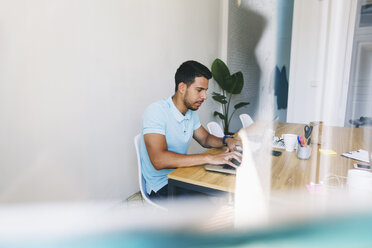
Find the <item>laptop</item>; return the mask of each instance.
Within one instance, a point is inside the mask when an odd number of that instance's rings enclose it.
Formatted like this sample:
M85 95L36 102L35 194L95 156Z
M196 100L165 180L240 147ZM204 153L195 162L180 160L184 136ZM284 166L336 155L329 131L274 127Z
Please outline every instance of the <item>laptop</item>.
M236 174L236 169L233 167L227 164L215 165L209 164L205 166L205 170L210 171L218 172L228 174Z
M205 166L205 170L210 171L219 172L229 174L236 174L236 169L233 167L227 164L224 164L216 165L209 164ZM238 166L240 166L240 162L239 162L234 158L230 160L232 163ZM236 151L243 153L242 148L240 147L236 147Z
M229 174L236 174L236 169L233 167L227 164L224 164L216 165L209 164L205 166L205 170L211 171L224 173ZM238 166L240 166L240 162L239 162L233 158L233 159L230 160L232 163Z

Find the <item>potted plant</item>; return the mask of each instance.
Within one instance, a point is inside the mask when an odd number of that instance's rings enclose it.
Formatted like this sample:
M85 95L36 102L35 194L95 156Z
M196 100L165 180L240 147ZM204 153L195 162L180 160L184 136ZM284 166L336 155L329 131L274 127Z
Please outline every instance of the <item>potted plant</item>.
M217 58L214 61L211 69L213 77L220 87L223 93L212 92L212 98L217 102L221 103L222 107L222 113L217 111L214 112L214 116L218 116L222 120L223 124L224 133L229 135L229 125L232 118L235 112L240 108L251 103L248 102L242 102L235 104L231 114L229 113L231 100L233 95L240 94L242 90L244 85L244 81L242 72L237 72L231 75L229 70L226 64L221 60Z

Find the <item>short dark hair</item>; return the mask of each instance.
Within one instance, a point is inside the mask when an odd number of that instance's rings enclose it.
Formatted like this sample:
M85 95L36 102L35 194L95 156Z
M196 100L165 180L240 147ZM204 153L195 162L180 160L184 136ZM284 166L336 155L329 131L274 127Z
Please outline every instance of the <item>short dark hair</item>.
M196 61L191 60L183 63L180 66L177 70L175 74L175 91L177 91L179 83L182 82L186 83L187 86L190 86L194 81L196 76L197 77L204 77L208 80L212 78L212 74L210 70L207 67L200 63Z

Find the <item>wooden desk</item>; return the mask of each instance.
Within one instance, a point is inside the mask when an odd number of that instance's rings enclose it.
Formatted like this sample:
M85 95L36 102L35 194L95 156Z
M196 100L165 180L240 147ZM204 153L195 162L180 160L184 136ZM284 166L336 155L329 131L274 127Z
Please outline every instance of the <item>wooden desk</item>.
M340 176L347 176L347 171L353 168L354 160L340 156L340 154L346 152L354 150L363 149L371 151L372 141L372 129L337 127L331 127L323 126L322 133L321 144L312 144L311 156L309 160L302 160L298 159L295 152L287 152L281 149L274 149L282 152L281 156L275 157L266 151L259 152L259 157L268 158L258 162L265 161L271 163L271 190L288 190L302 188L311 182L318 183L328 176L332 174ZM178 187L186 188L210 194L217 194L223 192L233 193L235 190L235 175L231 175L215 172L206 171L202 165L197 167L181 168L176 169L168 175L169 183L169 193L173 194L174 190ZM284 123L278 123L274 126L268 126L268 122L260 121L256 121L254 124L246 129L248 137L256 138L261 135L269 128L275 129L275 136L279 137L285 133L291 133L299 135L304 135L304 124ZM319 148L326 149L331 149L337 152L337 155L326 155L319 152ZM218 149L211 149L207 151L212 153L221 152ZM317 135L314 132L313 136Z
M168 191L170 195L173 195L177 187L185 188L187 189L196 191L213 195L217 195L222 193L227 192L233 193L235 189L235 175L230 174L216 173L204 170L204 165L200 166L191 167L185 168L179 168L175 170L168 174ZM207 153L217 153L221 152L221 149L212 148L207 151Z

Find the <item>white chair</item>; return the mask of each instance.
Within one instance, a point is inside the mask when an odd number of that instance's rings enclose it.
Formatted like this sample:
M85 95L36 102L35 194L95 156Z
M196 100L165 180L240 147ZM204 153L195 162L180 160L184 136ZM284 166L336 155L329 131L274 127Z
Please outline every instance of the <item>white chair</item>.
M247 114L241 114L239 117L241 121L243 128L245 128L249 126L254 122L251 117Z
M151 205L163 210L167 210L167 209L157 204L150 199L148 193L147 195L146 186L146 182L142 174L141 166L141 162L139 150L139 142L141 135L142 134L139 134L135 136L134 141L136 150L138 165L138 169L139 181L140 191L142 195L142 196L145 200L145 201Z
M224 137L224 133L223 130L220 125L216 122L212 122L214 121L207 123L208 132L213 135L220 138Z

